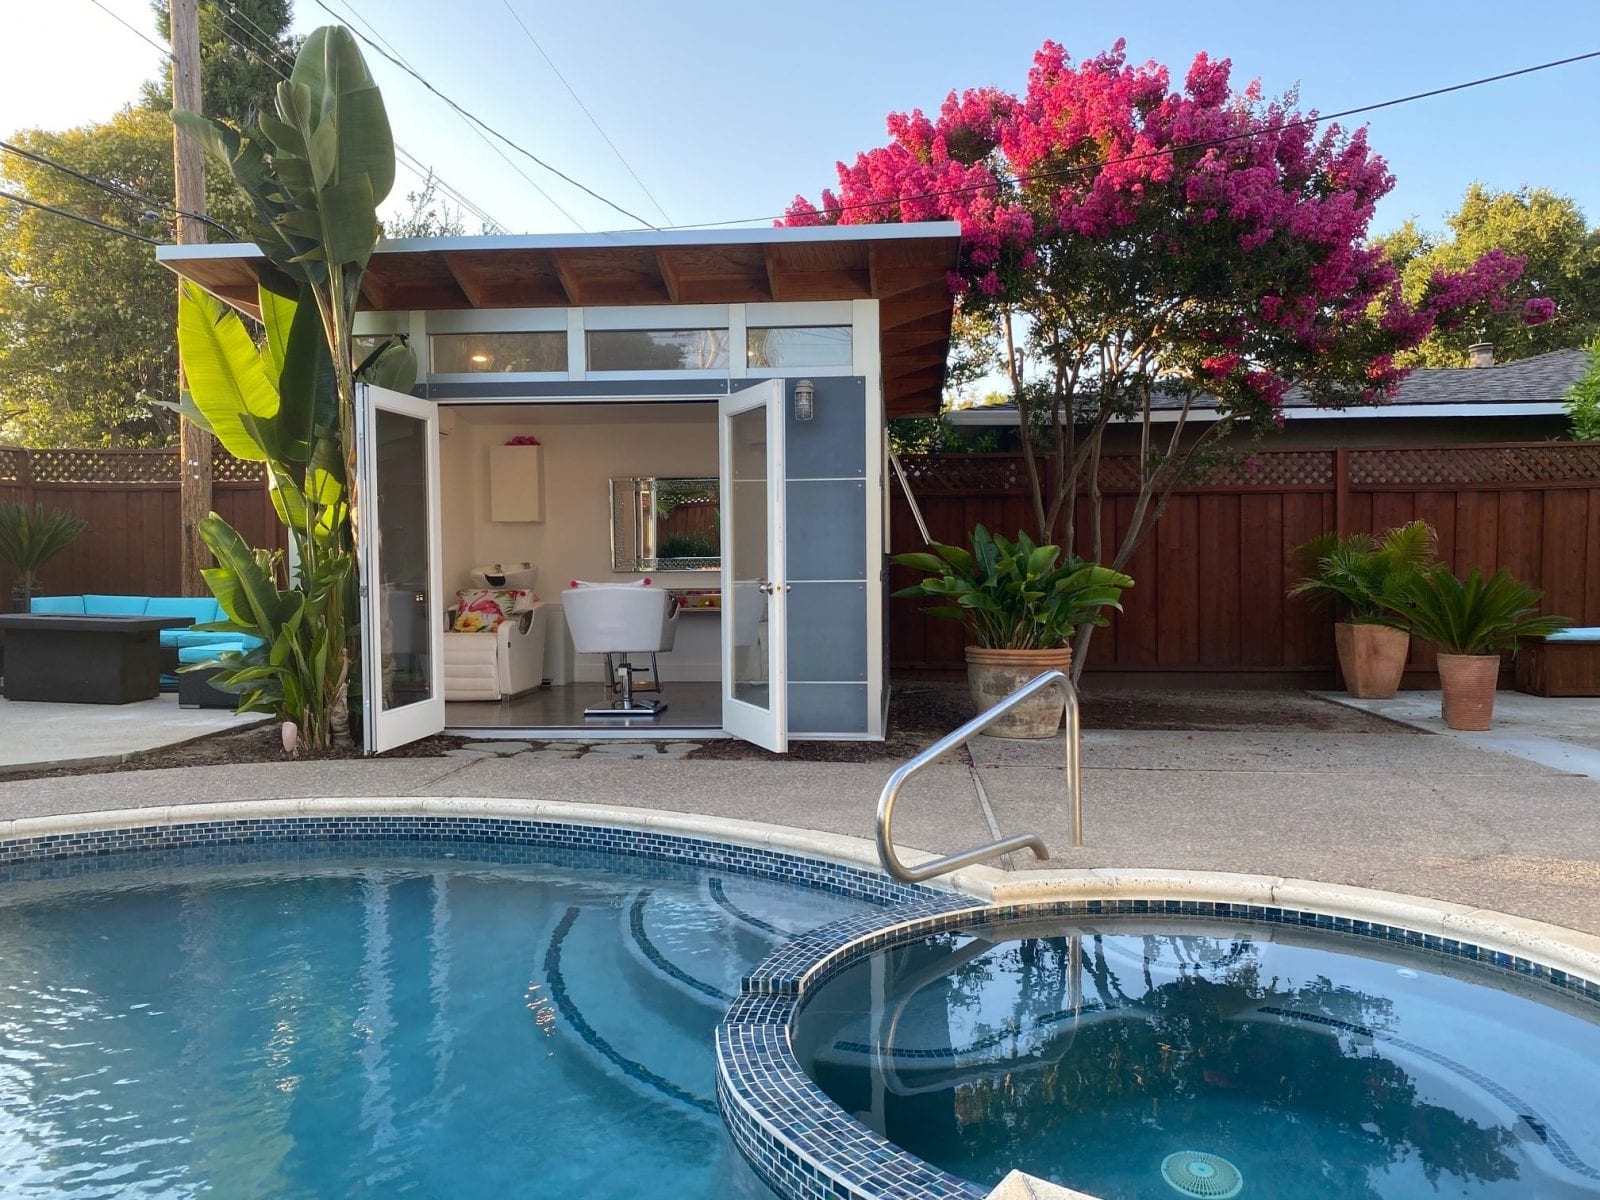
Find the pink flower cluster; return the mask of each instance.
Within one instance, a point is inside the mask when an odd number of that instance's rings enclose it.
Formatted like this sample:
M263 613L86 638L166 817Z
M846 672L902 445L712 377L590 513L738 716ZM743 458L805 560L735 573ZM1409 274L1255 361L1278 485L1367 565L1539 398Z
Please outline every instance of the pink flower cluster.
M1554 301L1546 297L1534 297L1526 300L1523 307L1523 321L1525 325L1532 326L1547 323L1555 318L1557 311L1557 307Z
M1258 82L1234 90L1229 60L1197 55L1177 91L1163 66L1129 64L1122 42L1075 65L1060 45L1047 41L1036 55L1020 97L992 88L950 93L934 118L918 110L888 117L888 143L838 165L838 189L823 191L820 206L798 196L781 223L798 225L956 219L963 229L962 260L950 281L953 292L978 304L1022 302L1040 286L1041 273L1068 257L1130 278L1129 325L1145 317L1136 307L1170 299L1185 303L1184 345L1166 365L1188 368L1194 382L1268 417L1276 413L1290 380L1317 383L1337 403L1382 401L1403 375L1392 356L1476 314L1505 310L1505 292L1521 272L1522 260L1494 250L1465 271L1435 274L1419 302L1406 302L1393 266L1367 240L1375 205L1395 184L1385 162L1368 147L1364 129L1347 132L1263 99ZM1550 319L1554 307L1535 299L1523 311L1530 322Z

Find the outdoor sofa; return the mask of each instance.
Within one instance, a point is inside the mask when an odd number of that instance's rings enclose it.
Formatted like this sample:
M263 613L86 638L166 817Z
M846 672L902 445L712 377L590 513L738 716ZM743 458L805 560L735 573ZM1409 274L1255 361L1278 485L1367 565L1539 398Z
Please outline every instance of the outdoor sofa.
M177 686L181 706L232 707L237 699L210 687L209 681L197 673L178 674L179 666L204 661L230 650L242 652L261 644L261 640L242 633L181 628L160 631L163 677L168 686ZM32 612L70 615L176 617L192 618L196 625L223 621L227 617L214 597L152 597L129 595L88 594L32 597Z

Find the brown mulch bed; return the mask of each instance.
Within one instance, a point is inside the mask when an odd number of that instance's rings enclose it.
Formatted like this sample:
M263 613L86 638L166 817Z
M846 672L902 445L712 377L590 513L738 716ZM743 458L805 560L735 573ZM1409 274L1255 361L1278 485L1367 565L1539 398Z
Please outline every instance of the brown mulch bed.
M1327 732L1411 735L1415 729L1292 690L1157 689L1095 689L1092 684L1080 696L1084 729L1212 731L1223 732ZM704 742L689 758L716 760L853 762L904 761L972 716L965 683L917 680L896 683L891 695L889 736L884 742L792 741L788 755L777 755L735 739ZM127 771L285 761L278 725L269 722L135 755L122 763L0 774L3 781ZM437 757L472 740L439 734L380 755L385 759ZM348 744L318 755L299 754L299 761L355 759L363 756Z

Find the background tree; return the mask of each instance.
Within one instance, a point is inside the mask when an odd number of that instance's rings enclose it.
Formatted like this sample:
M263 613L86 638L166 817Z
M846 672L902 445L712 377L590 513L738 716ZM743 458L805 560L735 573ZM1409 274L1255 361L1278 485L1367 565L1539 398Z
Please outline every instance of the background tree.
M301 41L289 33L293 12L291 0L199 0L198 8L202 81L202 111L243 127L253 124L260 111L269 110L277 84L288 75ZM172 110L172 80L168 72L146 83L141 91L143 104L165 114ZM170 4L165 0L154 0L151 6L157 38L166 43L170 27Z
M466 232L461 210L443 198L437 178L430 169L420 188L406 192L404 211L383 223L385 237L397 239L405 238L460 236Z
M1290 100L1264 101L1257 84L1233 91L1229 63L1198 55L1179 90L1159 65L1128 66L1122 45L1077 65L1049 41L1037 55L1021 97L992 88L950 94L935 119L917 111L889 116L889 143L838 166L839 190L823 192L820 205L798 197L786 217L793 225L956 219L964 231L960 265L951 282L961 312L990 320L986 343L1018 406L1039 541L1065 544L1120 570L1158 520L1173 489L1225 445L1247 445L1280 422L1284 394L1294 385L1326 407L1382 403L1405 373L1394 355L1418 345L1434 330L1506 306L1501 294L1521 270L1517 258L1496 250L1460 272L1433 271L1416 298L1404 297L1396 268L1366 240L1374 206L1394 185L1383 161L1368 149L1364 131L1319 130L1292 111ZM1101 522L1099 464L1107 427L1117 420L1139 430L1139 477L1129 525L1110 531ZM1201 398L1215 404L1217 419L1194 433L1187 419ZM1168 395L1173 419L1158 431L1149 418L1157 392ZM1074 497L1087 494L1087 536L1078 536ZM1086 629L1077 646L1075 670L1083 663Z
M1530 301L1554 304L1553 320L1529 325L1521 308L1492 313L1448 329L1437 329L1414 350L1400 357L1410 365L1466 366L1468 345L1478 341L1493 342L1497 361L1509 361L1554 350L1588 345L1600 331L1600 229L1591 229L1574 200L1543 188L1496 192L1476 182L1467 189L1460 208L1446 219L1447 233L1433 235L1411 220L1376 243L1400 273L1405 296L1414 303L1422 296L1434 271L1461 271L1484 254L1497 249L1524 259L1521 287Z
M167 444L176 437L176 415L158 405L176 400L176 296L171 274L156 264L150 246L19 205L0 204L0 268L11 286L0 287L0 442L30 446L147 446ZM65 131L26 130L9 134L7 141L163 203L174 195L170 77L146 83L141 101L100 122ZM207 113L247 123L287 71L298 43L287 35L292 10L287 0L200 0L203 95ZM114 195L41 164L0 152L0 176L4 189L161 240L171 240L171 211ZM208 211L220 224L242 230L248 211L223 167L207 164ZM154 3L161 41L167 38L167 7ZM283 55L270 67L268 42Z
M170 273L157 264L150 245L29 208L0 203L0 270L8 279L0 289L0 442L33 446L91 445L142 446L165 444L175 434L176 418L155 403L176 398L175 291ZM150 108L127 107L108 120L61 133L28 129L6 140L89 175L158 200L173 196L171 126L166 116ZM19 155L0 153L0 176L4 189L161 240L169 240L171 213L107 191ZM223 224L242 221L246 212L230 186L218 180L208 204Z

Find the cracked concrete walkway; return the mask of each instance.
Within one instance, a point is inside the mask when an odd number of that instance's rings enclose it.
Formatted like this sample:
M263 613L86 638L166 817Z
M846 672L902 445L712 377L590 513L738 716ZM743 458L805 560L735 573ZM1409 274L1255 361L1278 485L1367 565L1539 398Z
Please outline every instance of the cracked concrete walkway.
M1084 735L1085 848L1069 850L1059 743L975 739L971 757L1005 832L1038 831L1052 848L1051 867L1148 867L1204 869L1283 875L1399 891L1478 905L1600 934L1600 782L1439 737L1336 733L1196 733L1095 731ZM530 755L481 759L416 759L207 767L0 782L0 838L13 817L211 801L321 797L453 796L600 803L732 817L871 838L876 798L890 770L887 764L538 758ZM989 839L965 761L935 764L906 789L897 814L896 839L907 846L948 853ZM1025 871L1032 860L1023 853L1013 865Z

